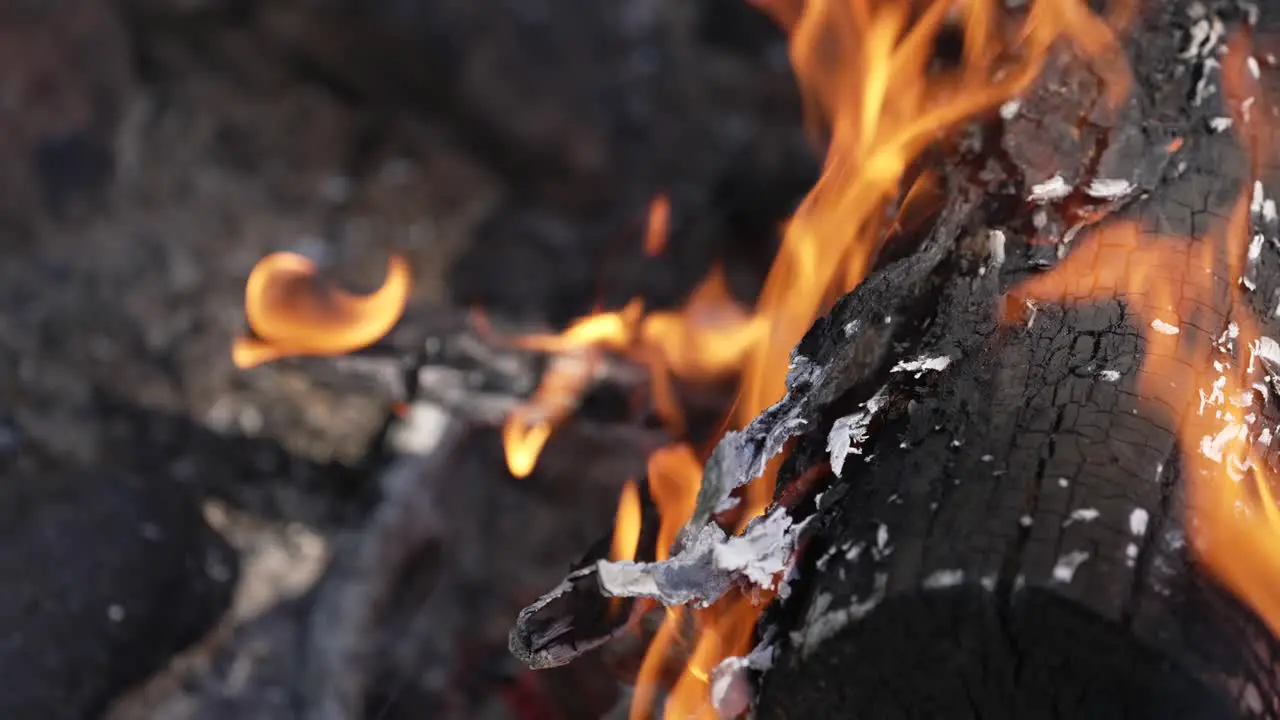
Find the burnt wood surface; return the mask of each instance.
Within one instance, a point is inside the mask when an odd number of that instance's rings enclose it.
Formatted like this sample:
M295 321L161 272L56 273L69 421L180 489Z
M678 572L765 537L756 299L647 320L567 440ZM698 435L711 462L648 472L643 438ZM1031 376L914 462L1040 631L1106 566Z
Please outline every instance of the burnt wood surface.
M1080 68L1053 68L1025 99L1019 117L1006 123L998 165L1008 185L989 195L970 222L936 292L916 306L915 333L902 334L884 367L840 382L814 431L800 439L781 483L825 459L830 424L885 385L893 399L875 421L861 457L850 455L840 478L822 499L818 522L788 599L764 621L781 630L773 669L765 674L756 713L758 718L1185 718L1280 717L1275 639L1255 617L1194 565L1184 529L1185 480L1181 474L1176 430L1154 399L1137 393L1144 319L1118 301L1037 308L1032 322L998 323L1004 296L1018 281L1057 263L1055 248L1032 243L1034 218L1050 238L1081 222L1067 216L1070 200L1043 208L1023 202L1025 186L1067 168L1034 168L1013 145L1055 135L1046 125L1075 122L1054 103L1074 92L1082 116L1090 115L1088 83L1070 80ZM1208 119L1225 114L1219 92L1199 104L1192 102L1205 64L1182 57L1196 20L1190 2L1152 3L1127 47L1136 78L1135 98L1110 124L1080 123L1097 137L1078 177L1126 178L1142 189L1107 219L1130 218L1165 234L1199 236L1222 224L1249 171L1235 136L1212 131ZM875 299L876 283L867 283L811 330L797 352L819 365L834 361L847 343L844 312ZM1251 301L1271 335L1280 267L1274 243L1266 243ZM945 370L914 375L888 372L892 361L950 356ZM1254 54L1264 58L1279 14L1264 6ZM1245 15L1233 2L1207 6L1234 30ZM991 256L986 233L995 228L1006 234L1003 258ZM1263 62L1263 84L1275 97L1277 71ZM1075 554L1072 573L1054 573Z

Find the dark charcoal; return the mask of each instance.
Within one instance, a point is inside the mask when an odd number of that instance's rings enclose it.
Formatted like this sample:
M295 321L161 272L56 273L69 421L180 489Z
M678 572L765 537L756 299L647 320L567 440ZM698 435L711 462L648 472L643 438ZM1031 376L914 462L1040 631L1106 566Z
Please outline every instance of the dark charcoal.
M933 301L920 308L917 327L927 328L893 359L949 354L953 361L945 371L920 377L880 374L897 399L885 411L862 460L852 457L837 488L824 499L823 516L791 598L771 619L787 631L774 669L766 675L758 710L761 718L1182 718L1277 717L1276 641L1254 616L1197 569L1187 549L1183 525L1185 492L1174 428L1153 399L1139 396L1135 379L1143 351L1139 323L1151 322L1116 301L1060 308L1040 306L1034 324L997 325L1003 294L1044 260L1019 228L1031 211L1012 196L1007 211L992 197L978 226L1010 231L1009 255L1003 266L981 273L962 254ZM1193 72L1176 58L1191 22L1181 2L1152 7L1130 53L1138 79L1140 144L1130 128L1109 141L1150 148L1141 162L1130 163L1129 180L1153 190L1119 214L1166 233L1198 237L1220 225L1248 170L1233 137L1205 130L1206 113L1223 113L1216 100L1190 107ZM825 422L801 441L783 481L825 457L826 429L844 407L868 391L849 379L834 381L852 391L827 407ZM849 342L839 331L852 304L847 301L805 338L800 352L818 364L831 363ZM1160 180L1151 172L1161 139L1173 135L1187 140ZM1276 257L1264 255L1255 299L1263 305L1276 282ZM1070 552L1089 553L1070 579L1055 578L1054 567ZM1151 519L1135 537L1128 520L1136 509ZM954 580L940 590L921 587L944 571ZM1091 522L1068 521L1073 510L1096 509ZM852 295L873 302L874 282ZM1098 380L1103 369L1122 373L1116 383ZM1128 562L1126 545L1137 546L1137 557ZM1273 73L1263 77L1269 89L1278 85ZM961 237L961 248L982 245Z
M173 654L204 636L228 608L237 575L237 560L225 542L206 524L191 494L172 480L145 481L131 474L12 470L0 481L0 585L0 626L6 629L0 649L0 671L6 679L0 694L0 717L18 720L79 720L100 715L111 698L163 666Z

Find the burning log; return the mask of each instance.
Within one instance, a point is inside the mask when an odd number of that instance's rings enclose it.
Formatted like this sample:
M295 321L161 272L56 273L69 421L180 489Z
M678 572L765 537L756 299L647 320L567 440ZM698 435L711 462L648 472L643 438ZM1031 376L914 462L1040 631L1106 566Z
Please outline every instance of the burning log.
M1280 346L1266 336L1280 291L1277 216L1264 182L1266 122L1277 112L1261 92L1275 77L1265 56L1244 42L1259 13L1250 3L1157 3L1130 14L1113 4L1110 25L1094 26L1083 4L1040 0L1029 11L1056 14L1077 46L1047 43L1038 79L937 153L919 156L917 175L936 179L931 201L921 201L905 167L897 222L871 238L880 250L867 277L808 330L792 355L783 398L721 441L702 472L700 490L666 556L629 562L590 557L559 589L521 614L511 638L513 652L534 667L560 664L618 634L624 619L603 610L622 596L690 610L707 632L685 650L674 677L641 669L635 712L657 707L665 684L679 717L732 717L748 710L752 679L761 677L756 717L1280 717L1280 676L1276 676L1280 521L1269 446L1279 414L1267 374L1280 357ZM778 598L755 632L755 650L724 640L741 626L740 606L759 605ZM776 471L779 490L772 507L734 515L750 489ZM1116 38L1071 34L1087 27L1089 34L1127 28L1128 65L1104 50ZM796 27L813 22L804 3L779 3L779 19ZM656 666L669 662L674 635L659 633L650 652ZM859 37L843 28L809 27L807 41L827 30L839 41ZM832 120L832 164L839 164L839 124ZM867 9L851 22L890 21Z

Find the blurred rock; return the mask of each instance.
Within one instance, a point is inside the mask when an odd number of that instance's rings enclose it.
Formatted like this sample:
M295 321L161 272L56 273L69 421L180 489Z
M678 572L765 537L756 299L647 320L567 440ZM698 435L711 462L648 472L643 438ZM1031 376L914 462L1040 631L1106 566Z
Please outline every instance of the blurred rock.
M172 654L202 638L229 606L238 568L234 553L205 522L191 494L175 482L109 472L69 472L28 467L5 472L0 487L0 615L4 639L0 646L0 717L22 720L78 720L99 715L111 698L164 665Z
M0 219L22 225L49 214L59 219L100 197L107 187L114 168L113 138L133 87L128 41L113 4L107 0L65 0L37 3L7 0L0 2Z

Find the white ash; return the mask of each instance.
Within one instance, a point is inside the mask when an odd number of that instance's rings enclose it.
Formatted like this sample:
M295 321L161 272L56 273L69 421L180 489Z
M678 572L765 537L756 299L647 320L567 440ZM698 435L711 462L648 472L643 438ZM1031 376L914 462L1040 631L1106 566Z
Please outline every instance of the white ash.
M991 229L988 233L988 265L980 269L980 274L985 274L986 270L1001 267L1006 259L1006 245L1007 239L1005 233L998 229Z
M1149 521L1149 514L1144 508L1134 508L1129 517L1129 528L1131 533L1136 536L1141 536L1145 535Z
M1259 79L1261 75L1259 63L1255 57L1249 56L1246 60L1246 66L1251 76L1255 79Z
M1105 382L1115 382L1119 381L1121 377L1121 372L1114 370L1104 370L1099 372L1098 377Z
M1262 211L1262 205L1265 198L1265 190L1261 181L1255 179L1250 200L1250 211L1255 215L1260 215Z
M1245 439L1249 427L1229 421L1219 432L1216 436L1202 436L1200 444L1200 451L1203 456L1219 464L1223 462L1225 449L1230 442L1237 439Z
M991 462L994 460L994 456L990 454L985 454L979 458L983 462Z
M673 556L660 562L646 563L600 560L597 564L598 581L602 592L608 596L652 598L668 606L681 605L696 601L703 605L712 603L727 591L732 581L730 574L716 567L714 556L716 547L727 539L726 534L715 524L707 524Z
M963 583L965 576L964 570L959 569L946 569L934 571L923 579L922 586L924 589L931 590L943 589L957 586Z
M752 686L749 675L750 671L763 672L773 667L775 652L771 637L766 636L747 656L732 656L724 659L712 671L710 679L710 692L712 705L720 719L725 720L740 717L748 711L753 697Z
M1059 200L1069 195L1073 189L1060 174L1056 174L1052 177L1032 186L1028 200L1032 202L1043 203Z
M1030 528L1033 523L1033 519L1031 515L1023 514L1019 519L1019 525L1024 528Z
M1273 223L1279 218L1276 202L1272 199L1268 198L1263 200L1262 211L1262 219L1268 223Z
M795 546L796 537L802 528L794 524L784 508L775 508L772 512L751 522L741 535L730 537L713 548L714 563L720 569L743 576L762 588L769 590L774 590L777 576L787 567Z
M704 524L696 534L686 534L680 550L667 560L649 563L601 560L596 565L600 587L603 593L611 596L652 598L670 606L696 602L701 606L706 606L720 598L736 579L744 578L765 589L774 589L779 574L788 569L805 523L795 524L781 507L751 522L741 535L728 536L714 523Z
M1128 196L1134 189L1134 185L1126 179L1112 178L1094 178L1086 188L1085 192L1091 197L1099 199L1113 200Z
M1091 522L1100 516L1100 512L1095 508L1078 508L1071 513L1063 524L1066 526L1076 522L1085 523Z
M876 536L876 546L875 550L881 553L886 554L891 551L889 544L889 533L887 525L880 523L878 526Z
M1212 84L1212 70L1221 68L1220 63L1215 59L1211 57L1204 59L1202 63L1202 74L1196 86L1192 104L1199 107L1210 96L1217 92L1217 87Z
M1065 489L1065 488L1069 487L1070 483L1070 479L1065 477L1060 477L1058 480L1058 486Z
M1270 446L1273 437L1271 428L1264 428L1260 433L1257 442L1263 446Z
M887 401L883 388L862 405L862 409L836 420L833 424L828 436L827 450L829 454L832 471L837 477L841 477L845 460L850 453L862 455L861 445L869 436L867 431L871 420Z
M791 636L793 644L800 648L802 658L807 657L824 642L834 636L851 623L862 619L872 612L884 598L887 587L887 573L876 573L874 580L874 587L870 596L864 600L856 600L847 607L834 610L830 608L834 597L828 593L820 593L810 607L801 630L793 632Z
M1053 580L1063 583L1068 583L1072 582L1076 572L1082 564L1090 558L1090 552L1076 550L1065 554L1059 558L1052 572L1052 576Z
M941 371L948 367L952 360L948 355L933 357L926 357L908 361L900 361L891 368L891 372L910 372L915 373L916 378L921 377L925 372L932 371Z
M1256 97L1251 96L1242 101L1241 108L1243 119L1247 124L1251 119L1251 109L1256 101Z
M1249 244L1247 252L1247 259L1251 262L1256 262L1260 257L1265 237L1260 233L1254 233Z
M1180 328L1165 321L1159 318L1151 320L1151 328L1163 334L1170 335L1175 335L1180 333Z
M1280 344L1268 336L1261 336L1250 344L1250 357L1248 367L1250 373L1255 371L1255 359L1261 360L1264 366L1270 365L1271 367L1280 368Z
M1125 550L1125 555L1130 567L1137 558L1139 554L1139 547L1134 543L1127 543Z
M845 553L845 558L848 560L853 561L857 560L862 553L866 549L865 543L856 543L848 547Z
M1230 129L1234 122L1232 118L1228 116L1222 116L1209 119L1208 124L1211 130L1216 133L1221 133Z
M857 318L847 323L846 324L843 329L846 337L852 337L858 333L861 328L861 322Z
M1007 121L1014 119L1021 107L1021 99L1015 98L1003 103L999 109L999 114L1001 118Z

